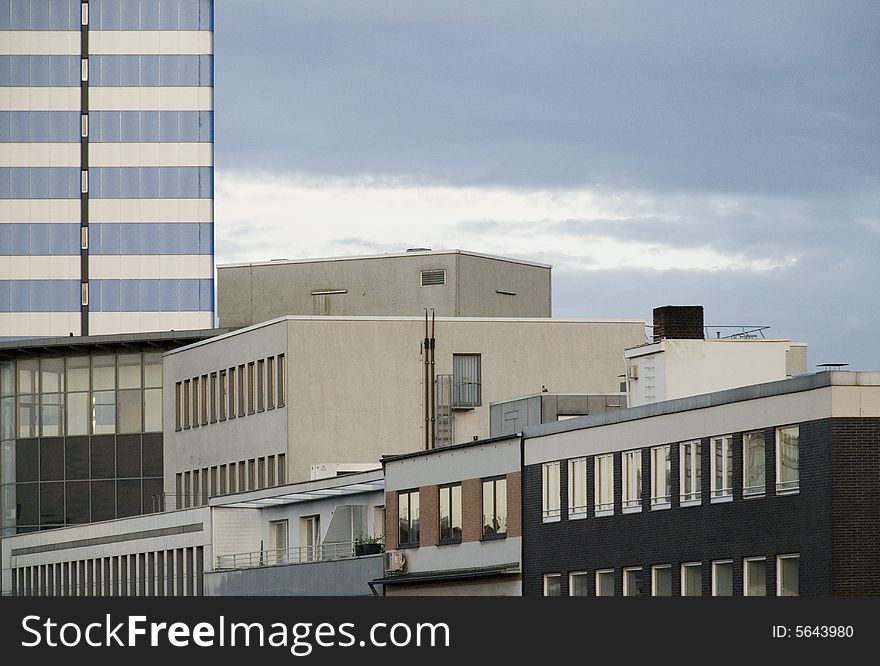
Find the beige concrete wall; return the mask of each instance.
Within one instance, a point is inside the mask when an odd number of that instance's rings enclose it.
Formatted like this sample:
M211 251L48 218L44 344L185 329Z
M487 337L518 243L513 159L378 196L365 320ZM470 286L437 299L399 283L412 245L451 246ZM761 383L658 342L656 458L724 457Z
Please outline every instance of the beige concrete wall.
M424 361L421 350L425 323L418 318L410 319L295 319L289 319L290 376L288 413L290 438L289 461L291 481L308 478L309 465L318 462L374 462L384 455L424 449ZM542 385L555 392L616 393L623 368L622 351L643 339L643 321L588 321L532 319L441 319L436 322L435 373L451 374L453 353L480 353L482 370L482 405L473 410L456 412L455 442L489 437L489 402L542 391Z
M218 315L222 327L246 326L281 316L303 315L419 316L427 308L434 308L436 316L505 316L550 317L550 267L452 251L339 259L272 262L218 267ZM446 285L421 287L420 270L446 269ZM342 291L347 293L313 296L312 291ZM516 291L516 295L497 294L496 289Z

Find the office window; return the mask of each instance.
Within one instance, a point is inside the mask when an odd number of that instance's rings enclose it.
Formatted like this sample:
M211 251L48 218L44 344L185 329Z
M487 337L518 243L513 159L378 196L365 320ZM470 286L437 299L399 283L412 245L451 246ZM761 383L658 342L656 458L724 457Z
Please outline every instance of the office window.
M277 486L276 467L276 457L273 455L267 457L267 486L272 487Z
M227 492L228 484L227 486L228 472L227 465L220 465L218 471L219 486L218 489L220 495L225 495L228 491Z
M683 506L699 504L701 500L701 463L700 452L701 444L699 440L680 444L680 501Z
M777 596L799 596L799 554L789 554L777 556Z
M544 522L554 522L560 520L561 513L560 508L560 463L557 461L542 464L542 514Z
M732 461L732 436L728 435L720 437L714 437L711 441L711 501L724 501L732 499L732 482L733 478Z
M228 369L228 418L232 419L236 418L236 389L237 385L236 378L236 368L233 367Z
M623 595L627 597L636 596L640 596L642 593L641 581L642 573L642 567L631 567L623 569Z
M200 388L200 422L202 426L206 426L208 423L208 375L204 375L201 377Z
M277 406L282 408L285 404L286 393L285 386L285 373L286 359L284 354L279 354L277 358L277 380L276 384L277 388Z
M681 596L702 596L702 568L701 563L687 563L681 565Z
M481 405L481 354L453 354L452 406L459 408L473 408Z
M190 429L190 417L191 413L190 408L191 397L190 380L183 380L183 396L184 400L183 409L184 420L183 429Z
M261 359L257 361L257 411L261 412L265 410L265 361Z
M277 457L277 466L278 464L277 477L278 485L283 485L286 483L287 473L286 462L286 458L285 454L279 454Z
M659 597L668 596L672 596L671 573L671 565L656 565L652 567L652 586L651 590L652 596Z
M245 417L246 396L245 387L245 364L238 365L238 385L237 389L238 417Z
M651 501L652 509L662 509L671 507L671 449L669 445L655 447L651 448Z
M460 542L462 534L461 489L461 484L440 487L439 492L439 535L441 543Z
M594 478L595 512L595 516L613 515L614 503L613 454L607 454L594 457Z
M252 490L256 489L256 459L251 459L247 461L247 481L246 490Z
M210 378L210 423L216 423L218 419L217 410L217 400L218 378L217 373L211 373Z
M219 421L225 421L227 417L228 384L227 381L227 372L223 369L219 374L219 394L218 398L219 410Z
M275 357L273 356L267 359L266 376L267 380L266 403L266 409L274 409L275 405Z
M255 414L255 365L253 361L247 364L247 414Z
M257 488L261 489L266 487L266 457L260 457L257 461Z
M758 557L743 559L744 591L744 596L766 596L766 557Z
M321 536L320 515L304 517L300 519L300 534L301 546L304 547L302 559L306 561L311 561L320 560L320 548L322 541Z
M574 572L569 575L569 596L588 596L588 574L585 572Z
M765 446L765 437L762 431L747 433L743 434L743 496L761 496L765 495L766 475Z
M231 462L228 466L229 480L229 492L233 493L237 492L237 466L235 462Z
M555 573L551 574L546 574L543 576L544 588L544 596L551 597L561 596L561 574Z
M506 479L502 477L483 481L482 488L483 518L483 538L505 537L507 530L507 512Z
M587 513L587 458L578 458L569 460L568 465L568 519L574 519L586 518Z
M199 413L200 377L196 377L191 380L192 398L191 396L192 416L191 423L193 427L199 427L200 423Z
M182 382L177 382L175 386L175 430L180 431L182 427L182 394Z
M246 461L239 461L238 466L238 488L239 492L248 490L252 489L248 485L247 466Z
M418 545L420 536L419 531L419 490L413 490L400 492L398 496L399 540L399 545Z
M623 469L623 510L631 512L641 509L641 494L642 486L641 469L642 455L640 450L628 451L622 454Z
M777 494L797 493L799 489L799 426L791 426L777 429L776 434L777 443L776 450L776 490Z
M596 584L596 596L614 596L614 573L612 569L606 570L599 570L595 572Z
M724 560L722 561L716 561L712 563L712 592L713 596L733 596L733 560Z

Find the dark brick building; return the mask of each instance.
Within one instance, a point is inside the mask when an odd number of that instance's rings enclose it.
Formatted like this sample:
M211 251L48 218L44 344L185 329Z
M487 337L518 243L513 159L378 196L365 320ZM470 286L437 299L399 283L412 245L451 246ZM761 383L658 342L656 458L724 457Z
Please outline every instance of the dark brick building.
M527 595L558 594L769 595L880 594L880 373L823 373L533 427L524 433L523 508L523 593Z

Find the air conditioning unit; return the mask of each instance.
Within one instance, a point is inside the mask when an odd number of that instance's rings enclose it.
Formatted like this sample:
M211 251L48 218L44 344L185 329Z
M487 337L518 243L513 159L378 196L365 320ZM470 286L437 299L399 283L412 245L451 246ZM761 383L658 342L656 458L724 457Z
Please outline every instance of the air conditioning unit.
M406 558L404 553L399 550L389 550L384 553L385 557L384 568L386 573L401 573L406 571Z
M635 365L629 365L629 378L632 380L637 380L639 377L639 366Z

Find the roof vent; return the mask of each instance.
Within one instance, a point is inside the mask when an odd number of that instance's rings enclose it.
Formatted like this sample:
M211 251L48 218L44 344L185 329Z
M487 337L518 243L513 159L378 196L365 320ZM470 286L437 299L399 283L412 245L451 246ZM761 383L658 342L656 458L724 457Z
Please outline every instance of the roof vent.
M446 284L446 273L445 269L437 269L433 270L424 270L420 271L421 287L432 286L442 286Z
M407 253L432 252L431 248L421 247L417 247L415 248L410 248L406 250L406 254Z

